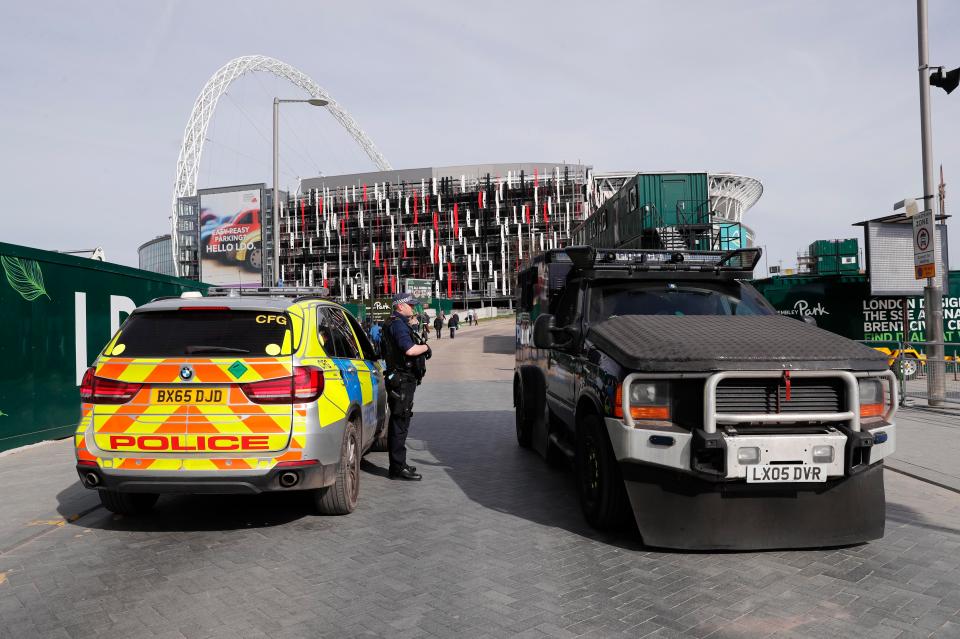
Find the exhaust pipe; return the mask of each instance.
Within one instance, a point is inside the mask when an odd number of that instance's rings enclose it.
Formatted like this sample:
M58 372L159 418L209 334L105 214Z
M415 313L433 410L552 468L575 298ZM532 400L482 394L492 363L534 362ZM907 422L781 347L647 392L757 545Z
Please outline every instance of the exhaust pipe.
M94 472L87 472L84 476L83 480L86 487L90 488L94 488L99 485L100 481L99 475Z
M294 486L299 482L300 478L299 473L292 471L288 471L280 474L279 478L279 482L282 487L286 488L290 488Z

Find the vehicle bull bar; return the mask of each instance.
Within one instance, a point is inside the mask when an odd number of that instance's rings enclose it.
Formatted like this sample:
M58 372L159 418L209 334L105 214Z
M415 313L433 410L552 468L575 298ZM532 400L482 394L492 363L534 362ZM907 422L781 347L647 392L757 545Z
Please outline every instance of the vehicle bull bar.
M634 381L655 379L659 380L674 379L706 378L704 389L704 409L703 432L710 434L717 433L717 424L732 424L748 422L761 423L790 423L816 421L844 421L851 432L860 432L860 414L858 378L881 378L886 381L889 398L882 420L889 422L899 402L896 376L889 370L877 373L851 373L847 371L831 370L816 371L790 370L790 377L794 379L805 378L840 378L846 386L846 410L839 412L765 413L717 413L716 408L716 391L720 382L729 378L775 379L783 377L783 371L726 371L709 374L674 374L632 373L626 376L622 383L622 406L623 418L628 427L635 428L635 423L630 410L630 386Z

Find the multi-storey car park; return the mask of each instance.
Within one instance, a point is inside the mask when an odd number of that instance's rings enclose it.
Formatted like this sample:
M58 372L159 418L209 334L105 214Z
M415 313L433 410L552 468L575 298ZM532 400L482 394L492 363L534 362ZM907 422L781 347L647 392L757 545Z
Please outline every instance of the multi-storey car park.
M763 190L760 181L750 177L699 172L596 173L587 165L543 162L468 165L382 171L302 179L297 195L284 196L276 221L279 230L275 256L269 188L264 190L264 285L326 286L340 300L376 297L389 294L408 284L407 279L424 280L432 295L465 301L482 297L495 302L513 298L519 267L541 252L575 243L624 244L626 228L637 225L647 248L680 248L681 240L689 244L694 235L719 250L754 245L753 231L741 223L745 212L757 202ZM195 253L183 248L196 245L198 197L180 199L181 273L200 279ZM638 185L632 204L627 202L628 187L617 197L611 192L629 183Z
M424 168L306 179L301 182L299 195L290 199L279 217L279 275L283 281L305 285L325 284L339 298L372 297L396 292L410 278L431 281L434 296L505 298L512 295L514 277L520 264L532 255L565 245L573 228L590 212L589 166L551 163L519 163Z

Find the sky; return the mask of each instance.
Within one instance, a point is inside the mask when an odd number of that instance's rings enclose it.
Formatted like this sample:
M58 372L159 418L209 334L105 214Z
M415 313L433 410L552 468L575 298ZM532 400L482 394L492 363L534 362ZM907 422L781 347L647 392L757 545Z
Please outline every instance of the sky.
M745 216L772 264L793 265L797 252L816 239L862 237L852 223L890 213L894 202L922 194L915 2L908 0L760 0L625 2L284 2L51 2L4 3L0 17L0 171L7 184L0 240L54 251L103 247L109 261L136 266L138 245L168 231L177 158L194 101L214 71L235 57L260 53L287 62L313 78L353 116L394 168L499 162L585 162L599 172L677 170L739 173L762 180L764 196ZM218 104L204 146L199 179L200 188L271 181L271 99L307 97L288 82L260 73L237 79ZM372 162L323 108L285 104L280 124L281 187L295 187L297 178L372 170ZM933 159L944 168L950 214L952 194L960 192L960 93L932 89ZM929 0L930 60L933 65L960 66L960 1ZM960 246L951 241L951 265L960 266Z

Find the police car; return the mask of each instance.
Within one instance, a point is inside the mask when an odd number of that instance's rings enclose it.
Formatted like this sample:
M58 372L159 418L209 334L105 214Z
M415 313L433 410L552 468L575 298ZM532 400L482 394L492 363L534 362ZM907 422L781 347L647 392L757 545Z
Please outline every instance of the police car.
M309 491L316 510L324 514L347 514L354 510L359 494L361 456L374 446L385 446L388 413L382 365L356 318L315 289L211 289L206 298L196 293L155 300L133 311L83 377L81 388L82 414L75 436L77 469L85 487L98 490L103 506L116 513L133 514L149 511L161 493L257 493L271 491Z

